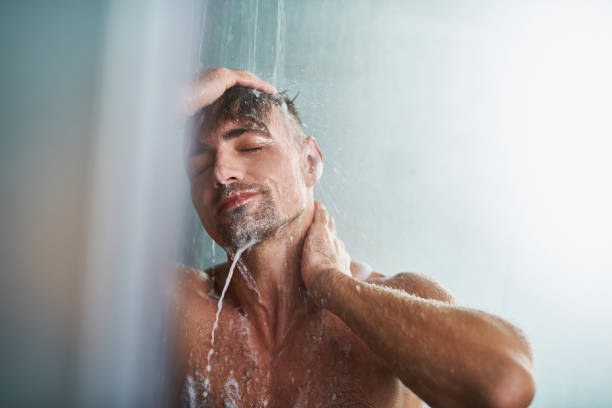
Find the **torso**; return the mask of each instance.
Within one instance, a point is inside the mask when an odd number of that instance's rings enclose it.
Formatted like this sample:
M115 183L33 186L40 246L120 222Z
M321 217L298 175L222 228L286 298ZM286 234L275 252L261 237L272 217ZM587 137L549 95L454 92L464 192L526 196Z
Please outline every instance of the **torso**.
M387 368L384 362L371 352L367 346L336 316L324 309L319 309L296 322L276 352L263 352L254 333L255 329L247 317L229 304L224 304L215 333L214 351L210 360L210 375L207 371L207 357L211 347L211 333L217 308L217 299L209 293L210 284L194 272L184 282L190 289L182 292L183 298L180 303L178 336L180 368L179 376L182 380L182 407L309 407L420 407L421 403Z

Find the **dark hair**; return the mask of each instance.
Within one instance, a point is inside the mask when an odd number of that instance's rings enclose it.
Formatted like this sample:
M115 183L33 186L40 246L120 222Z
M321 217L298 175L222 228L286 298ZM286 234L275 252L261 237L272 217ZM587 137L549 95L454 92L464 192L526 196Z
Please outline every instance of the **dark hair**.
M285 90L274 95L266 93L256 89L242 86L235 86L225 91L223 95L212 104L207 106L194 115L196 129L201 130L219 119L226 120L249 119L261 123L265 123L269 116L272 106L276 106L282 112L286 112L295 121L298 126L299 136L303 136L303 125L295 106L294 102L298 95L291 99Z

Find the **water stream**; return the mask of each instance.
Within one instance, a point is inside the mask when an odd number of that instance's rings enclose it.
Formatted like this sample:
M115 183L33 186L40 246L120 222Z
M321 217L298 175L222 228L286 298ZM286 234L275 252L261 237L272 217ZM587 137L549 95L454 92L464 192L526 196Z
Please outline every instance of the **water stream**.
M206 376L204 383L205 390L203 395L206 397L208 393L209 385L209 378L211 370L210 360L214 350L215 332L218 326L219 317L222 309L224 296L228 288L233 275L233 273L237 263L243 252L254 244L254 242L249 242L248 244L238 249L234 257L220 297L218 301L215 319L211 333L211 348L208 353L207 357Z

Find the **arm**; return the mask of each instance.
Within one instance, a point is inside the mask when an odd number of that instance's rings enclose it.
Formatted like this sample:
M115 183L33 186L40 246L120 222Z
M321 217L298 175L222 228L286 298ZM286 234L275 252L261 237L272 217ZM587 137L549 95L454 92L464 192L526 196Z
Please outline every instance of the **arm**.
M438 293L438 300L428 299L408 293L401 288L408 282L415 282L406 274L401 274L390 281L386 287L354 279L348 272L346 253L341 242L335 236L332 220L321 205L317 203L315 218L304 247L302 270L304 281L315 301L338 316L377 354L386 361L391 371L408 387L430 405L447 407L476 406L512 407L527 406L533 397L534 385L531 373L531 357L528 344L516 328L499 318L483 312L453 305L451 297L432 284L430 293Z

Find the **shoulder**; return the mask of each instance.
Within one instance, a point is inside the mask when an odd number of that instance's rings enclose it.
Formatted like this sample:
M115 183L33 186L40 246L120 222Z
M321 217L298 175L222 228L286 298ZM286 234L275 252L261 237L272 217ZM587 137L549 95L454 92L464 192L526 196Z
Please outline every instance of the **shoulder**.
M213 298L213 280L215 273L225 267L226 264L220 264L203 271L197 268L179 263L176 267L176 271L172 288L171 301L178 307L182 306L203 300L208 300Z
M356 279L365 281L370 275L373 271L370 266L362 262L351 260L350 270L352 277Z
M453 304L455 300L450 291L437 282L433 279L424 275L410 272L405 272L399 273L393 276L387 276L373 270L365 264L354 262L355 266L351 265L351 271L355 270L357 273L353 273L354 278L373 284L403 291L411 295L417 296L426 299L431 299Z
M203 271L194 267L182 264L178 264L176 268L175 281L175 295L181 297L185 295L189 292L200 290L207 292L211 289L212 285L211 275L209 271Z
M209 270L203 271L197 268L181 264L176 266L176 270L172 284L172 289L169 298L171 315L177 341L184 345L199 337L198 333L205 332L210 325L210 320L214 318L218 300L213 290L213 274Z
M214 309L214 301L211 290L213 282L209 271L203 271L194 267L182 264L176 264L174 271L170 301L172 305L170 311L172 319L171 323L174 337L175 357L174 363L177 377L181 382L184 380L191 353L197 345L198 340L207 335L207 331L210 326L209 321Z

